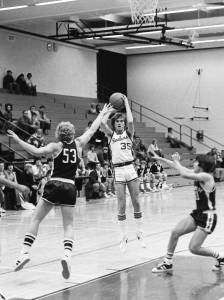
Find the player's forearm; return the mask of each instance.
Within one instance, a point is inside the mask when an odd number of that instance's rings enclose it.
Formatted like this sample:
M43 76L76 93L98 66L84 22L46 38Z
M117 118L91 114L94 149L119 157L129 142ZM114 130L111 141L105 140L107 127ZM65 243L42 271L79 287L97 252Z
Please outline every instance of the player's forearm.
M7 179L3 178L0 177L0 183L3 185L13 189L18 189L16 190L22 191L22 186L16 182L11 181Z
M133 117L128 101L128 100L127 98L124 102L126 111L126 116L128 124L129 123L133 123Z
M99 115L97 117L93 122L89 130L89 131L91 135L94 134L99 127L103 119L104 115L102 111L101 111Z
M32 145L20 139L16 139L16 140L21 147L25 150L31 154L35 156L37 156L42 155L38 152L40 152L39 149Z

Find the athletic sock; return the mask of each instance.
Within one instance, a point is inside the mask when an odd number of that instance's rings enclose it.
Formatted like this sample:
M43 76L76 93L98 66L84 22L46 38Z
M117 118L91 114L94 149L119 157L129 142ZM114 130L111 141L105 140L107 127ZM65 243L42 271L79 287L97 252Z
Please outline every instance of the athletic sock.
M164 259L166 263L171 264L172 264L173 254L174 253L168 252L167 253Z
M126 214L122 214L124 215L118 215L118 224L119 226L121 239L122 239L127 236L127 225L126 218Z
M64 245L64 254L65 256L70 258L72 254L73 244L73 240L69 239L66 239L63 241Z
M142 225L142 212L134 212L134 218L136 223L137 231L138 232L143 232Z
M21 251L22 255L24 253L28 253L36 238L37 237L32 234L28 233L27 232L24 238L23 246Z

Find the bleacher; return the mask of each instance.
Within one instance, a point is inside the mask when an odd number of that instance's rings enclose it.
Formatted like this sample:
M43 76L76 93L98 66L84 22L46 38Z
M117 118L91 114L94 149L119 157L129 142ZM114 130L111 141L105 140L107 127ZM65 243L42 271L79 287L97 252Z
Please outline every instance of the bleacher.
M76 131L76 136L81 135L88 124L89 120L96 118L90 115L86 118L86 112L89 108L91 103L97 103L97 99L89 98L77 97L42 93L38 93L37 97L20 95L10 94L1 89L0 92L0 101L3 105L10 102L13 106L13 118L17 119L22 115L22 111L29 108L31 105L35 105L37 108L41 105L45 105L47 115L51 120L51 129L45 138L47 143L55 140L54 137L55 128L60 121L70 121L75 125ZM135 121L135 127L136 133L142 140L146 148L152 142L153 138L157 139L159 147L163 150L165 157L170 157L168 156L177 150L182 156L182 162L187 167L192 166L192 161L195 156L193 153L184 148L171 149L166 141L165 132L157 132L155 127L147 127L144 123ZM10 141L10 147L16 151L14 158L16 160L23 158L29 159L29 155L16 143L14 141ZM178 175L176 171L165 166L167 172L169 176L173 176ZM9 144L9 138L5 135L1 135L1 143L5 144Z

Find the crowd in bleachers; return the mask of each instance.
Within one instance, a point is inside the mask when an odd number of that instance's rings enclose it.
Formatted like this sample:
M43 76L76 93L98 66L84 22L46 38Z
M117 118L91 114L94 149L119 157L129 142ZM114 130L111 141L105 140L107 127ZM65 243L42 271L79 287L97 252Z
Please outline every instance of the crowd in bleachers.
M17 78L15 79L11 70L7 70L6 74L3 79L3 88L7 91L11 93L26 95L30 95L35 96L37 95L36 89L36 85L34 84L33 83L32 78L32 74L31 73L27 73L26 79L25 76L23 73L19 74Z
M103 131L99 128L92 137L88 144L88 148L83 150L81 160L77 170L76 179L77 196L84 192L87 201L90 199L97 199L103 197L108 198L114 196L116 192L115 187L113 169L111 162L111 155L107 139ZM47 116L45 110L45 106L41 105L38 110L34 104L23 111L21 116L16 120L13 115L13 105L7 102L4 106L0 103L0 133L6 133L7 129L13 129L20 137L36 147L41 147L45 145L45 136L51 128L51 121ZM142 193L163 191L172 189L172 185L167 183L167 175L162 164L153 159L153 152L163 157L163 152L160 148L156 139L153 139L150 145L146 147L139 136L135 135L134 140L135 165L139 179L139 188ZM42 193L44 184L50 178L53 160L35 159L29 162L25 163L24 172L19 178L19 182L29 187L31 192L27 203L31 204L30 207L35 207ZM9 209L24 209L26 206L23 201L21 194L14 190L0 186L0 210ZM210 154L215 156L217 164L215 176L218 180L224 179L224 160L216 149L212 149ZM12 162L6 165L2 161L0 164L0 175L10 180L17 180ZM168 129L167 141L171 147L185 147L191 151L192 147L178 140L173 134L172 129ZM100 104L91 104L90 108L85 113L86 118L93 114L93 120L101 109ZM90 120L84 130L88 130L92 123ZM15 88L14 81L11 88Z

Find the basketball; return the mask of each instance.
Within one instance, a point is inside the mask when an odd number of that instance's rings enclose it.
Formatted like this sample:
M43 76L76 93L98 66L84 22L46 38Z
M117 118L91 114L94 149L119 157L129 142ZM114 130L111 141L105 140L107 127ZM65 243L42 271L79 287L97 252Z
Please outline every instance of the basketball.
M118 93L114 93L110 96L109 101L114 108L119 111L123 110L125 108L124 103L123 96L125 96L121 93L117 92Z

